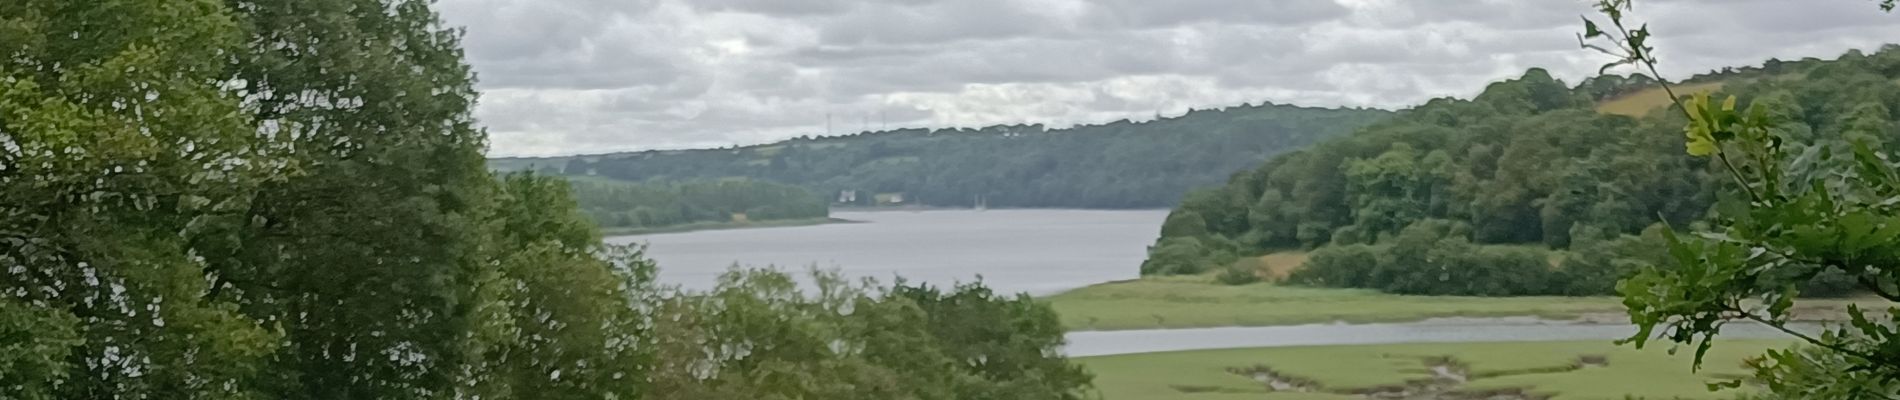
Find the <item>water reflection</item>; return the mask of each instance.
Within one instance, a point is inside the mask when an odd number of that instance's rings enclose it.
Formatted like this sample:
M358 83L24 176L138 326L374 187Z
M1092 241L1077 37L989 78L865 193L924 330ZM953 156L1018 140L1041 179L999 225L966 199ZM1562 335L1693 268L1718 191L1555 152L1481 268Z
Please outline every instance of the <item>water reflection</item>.
M1634 325L1547 320L1529 317L1505 318L1443 318L1410 323L1354 324L1325 324L1265 327L1239 327L1114 331L1086 331L1068 333L1066 352L1073 357L1227 348L1410 343L1612 340L1627 338L1637 331ZM1760 339L1793 338L1764 325L1736 323L1725 328L1720 337L1727 339ZM1815 324L1802 324L1795 329L1807 332L1818 331L1822 326Z
M1042 295L1108 281L1136 278L1148 245L1154 241L1167 210L946 210L920 211L838 212L833 217L864 222L813 226L706 231L608 238L611 243L648 242L649 254L660 265L659 281L692 289L705 289L733 263L751 266L776 266L797 271L812 266L837 269L847 276L875 278L888 283L895 275L916 282L944 285L975 280L979 275L990 288L1002 293L1026 292Z

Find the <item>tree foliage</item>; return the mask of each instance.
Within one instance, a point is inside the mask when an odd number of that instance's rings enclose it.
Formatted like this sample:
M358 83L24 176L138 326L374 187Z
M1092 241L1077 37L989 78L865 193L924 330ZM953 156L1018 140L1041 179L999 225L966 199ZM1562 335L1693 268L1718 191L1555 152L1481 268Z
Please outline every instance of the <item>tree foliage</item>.
M723 275L717 287L705 293L674 293L663 296L657 317L660 321L658 337L661 363L655 375L655 397L663 399L971 399L1081 399L1091 375L1057 354L1065 332L1047 305L1025 296L1000 296L977 284L964 284L948 290L902 283L880 286L871 281L851 282L831 272L812 272L807 291L791 274L769 269L735 269Z
M656 266L637 248L605 245L563 179L532 174L493 175L483 164L484 135L470 117L476 94L454 30L442 26L424 0L93 1L25 0L0 4L0 123L0 302L0 399L630 399L725 389L705 381L684 381L692 388L667 393L665 354L696 362L717 343L746 343L745 330L715 329L692 341L662 345L663 333L696 327L654 317L666 307L652 282ZM902 381L887 392L831 384L828 394L929 392L940 398L1073 398L1088 377L1053 351L1062 337L1045 305L968 286L943 296L926 289L855 298L879 320L843 325L820 341L785 341L783 371L826 371L837 339L886 347L856 371ZM681 197L718 212L823 214L823 203L793 187L722 182L680 185ZM771 297L738 324L799 318L782 298ZM726 393L726 398L772 398L808 382L775 381ZM934 321L946 318L979 326L960 331ZM939 353L915 353L906 343L925 343ZM736 382L773 375L732 375Z
M248 198L263 179L262 166L251 162L257 142L242 115L239 101L215 84L223 75L222 55L240 50L242 35L221 4L208 1L71 2L34 0L0 4L0 46L11 53L0 62L0 188L0 295L0 313L6 314L8 343L23 352L7 354L8 365L23 368L1 373L0 396L34 398L260 398L258 363L278 348L277 333L245 317L231 304L205 299L207 259L199 249L228 235L216 222Z
M711 181L632 183L608 181L576 181L571 184L578 207L598 225L604 228L654 228L698 222L726 222L741 218L750 221L759 221L826 218L829 214L829 205L823 197L795 186L743 179L724 179Z
M1690 236L1664 229L1669 255L1666 266L1647 268L1620 283L1619 289L1640 332L1627 340L1640 347L1655 339L1695 346L1698 366L1724 326L1734 321L1750 321L1777 328L1803 340L1807 347L1769 353L1752 364L1772 395L1787 398L1900 398L1900 311L1900 306L1875 311L1849 307L1849 322L1814 335L1789 327L1790 309L1808 281L1829 272L1860 284L1860 289L1891 302L1900 302L1900 224L1896 200L1900 195L1900 164L1890 160L1890 97L1865 90L1852 90L1800 108L1808 114L1795 117L1789 108L1761 100L1743 104L1741 96L1692 96L1676 105L1685 117L1686 153L1711 159L1727 177L1728 196L1716 207L1710 228ZM1628 28L1625 14L1634 6L1630 0L1604 0L1597 5L1610 29L1586 19L1585 46L1619 57L1612 65L1634 64L1656 74L1655 50L1644 43L1648 27ZM1853 52L1835 64L1812 70L1810 78L1854 81L1875 71L1856 70L1868 64L1866 57ZM1836 130L1843 140L1804 143L1797 140L1811 130L1787 127L1805 121L1828 123L1812 131ZM1816 121L1814 111L1835 111ZM1876 86L1892 86L1885 78Z
M765 145L717 149L621 153L582 157L491 160L499 168L534 168L572 175L594 175L628 181L678 181L740 177L794 185L832 196L845 189L859 192L857 205L873 205L873 193L905 193L909 203L958 207L970 206L980 198L992 207L1135 208L1169 207L1191 189L1219 183L1229 172L1253 165L1269 156L1337 136L1389 115L1386 111L1366 109L1326 109L1266 104L1214 110L1194 110L1184 115L1141 122L1122 121L1054 130L1040 125L999 125L980 128L902 129L817 138L804 137Z
M1718 222L1722 203L1745 197L1722 162L1690 154L1683 135L1694 135L1697 154L1706 154L1720 129L1685 133L1679 128L1693 120L1681 112L1659 112L1640 118L1597 113L1592 98L1634 91L1616 85L1657 85L1654 79L1597 77L1571 89L1537 70L1518 79L1493 84L1473 100L1436 99L1348 136L1274 158L1253 170L1235 175L1225 187L1193 193L1171 215L1143 270L1145 274L1197 273L1208 270L1208 255L1229 257L1215 249L1187 250L1187 238L1207 243L1230 243L1239 257L1295 248L1327 248L1359 244L1375 245L1386 255L1408 225L1443 219L1470 230L1463 238L1476 251L1492 245L1532 245L1567 251L1563 261L1545 271L1555 283L1505 290L1501 293L1607 294L1616 280L1647 265L1668 266L1660 231L1647 229L1657 223L1679 227ZM1893 108L1900 107L1900 69L1883 67L1900 61L1900 46L1888 46L1873 54L1851 52L1833 60L1770 61L1771 68L1728 69L1698 79L1723 83L1719 100L1736 94L1735 113L1759 113L1772 122L1761 129L1777 138L1790 159L1806 154L1800 172L1815 177L1856 167L1854 143L1865 143L1875 153L1896 151ZM1842 284L1853 274L1825 271L1796 275L1804 294L1838 296L1867 289ZM1399 290L1389 285L1336 277L1298 280L1312 284ZM1447 268L1483 268L1497 263L1449 255L1433 263L1464 262ZM1475 294L1486 291L1443 287L1423 292ZM1425 269L1432 263L1406 263L1398 267ZM1708 109L1721 111L1724 102L1710 99ZM1203 265L1199 268L1156 268L1175 265Z

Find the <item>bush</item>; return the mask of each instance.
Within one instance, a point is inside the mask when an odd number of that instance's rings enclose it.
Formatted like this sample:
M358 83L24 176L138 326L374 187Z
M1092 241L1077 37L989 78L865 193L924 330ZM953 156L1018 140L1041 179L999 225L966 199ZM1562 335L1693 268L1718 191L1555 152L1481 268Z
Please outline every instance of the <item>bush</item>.
M1205 236L1209 233L1207 225L1203 216L1195 211L1179 210L1169 214L1162 225L1161 236L1169 238L1189 238Z
M1318 222L1305 222L1298 225L1296 229L1296 238L1304 246L1308 248L1314 248L1326 243L1332 236L1330 225Z
M1452 246L1440 246L1435 249L1435 260L1446 264L1446 270L1452 278L1418 294L1442 294L1488 296L1550 295L1548 289L1555 274L1548 261L1548 252L1541 249L1512 246L1478 246L1474 252L1464 253L1462 258L1456 253L1448 253Z
M1141 265L1141 274L1145 276L1152 275L1178 275L1197 274L1206 270L1210 264L1209 249L1198 239L1191 237L1170 237L1162 240L1150 249L1148 259Z
M1562 294L1552 290L1560 276L1549 264L1547 251L1529 247L1494 245L1474 245L1462 236L1441 237L1455 232L1450 225L1416 224L1404 231L1388 246L1354 245L1326 247L1313 252L1306 265L1288 278L1289 283L1313 286L1375 289L1389 293L1423 295L1507 296Z
M1214 278L1217 282L1229 285L1242 285L1254 283L1261 281L1261 268L1257 258L1237 260L1220 269Z
M1578 296L1595 295L1613 295L1618 281L1647 266L1666 266L1670 262L1659 225L1646 229L1641 236L1619 235L1606 239L1602 237L1606 235L1596 228L1579 224L1573 230L1572 254L1564 259L1552 280L1550 292L1554 294Z
M1378 247L1360 244L1354 245L1325 247L1311 253L1304 267L1297 270L1288 277L1288 282L1303 285L1323 287L1369 287L1368 278L1374 269L1380 265L1379 258L1384 249Z
M1837 268L1828 268L1811 278L1804 284L1800 286L1801 296L1829 298L1837 298L1846 297L1861 293L1863 289L1859 282L1854 277Z
M1359 244L1365 244L1373 241L1368 236L1365 231L1354 225L1348 225L1333 231L1330 241L1331 246L1339 246Z

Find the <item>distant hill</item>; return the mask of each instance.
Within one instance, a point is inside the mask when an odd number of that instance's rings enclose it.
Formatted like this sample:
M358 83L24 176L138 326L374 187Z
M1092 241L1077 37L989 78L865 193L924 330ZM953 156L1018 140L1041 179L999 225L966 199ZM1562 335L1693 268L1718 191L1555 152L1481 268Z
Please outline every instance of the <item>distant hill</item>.
M1190 189L1221 184L1232 174L1281 153L1357 130L1392 114L1388 111L1372 109L1329 109L1267 104L1193 111L1181 116L1142 122L1121 121L1053 130L1040 125L1003 125L974 129L905 129L816 138L804 137L770 144L722 149L651 151L567 157L490 159L490 167L499 170L534 169L543 173L644 182L663 182L739 177L797 185L848 204L873 205L881 202L961 207L981 202L990 207L1112 208L1153 208L1173 206Z
M1685 154L1682 114L1667 111L1673 102L1653 80L1639 76L1598 76L1572 87L1537 68L1516 79L1493 83L1472 99L1435 99L1349 135L1339 136L1274 158L1235 176L1226 186L1194 192L1167 218L1143 274L1191 274L1238 264L1233 261L1281 250L1314 249L1313 260L1354 245L1387 246L1414 230L1478 244L1523 245L1580 252L1643 231L1659 221L1683 227L1701 221L1715 202L1729 195L1721 170L1711 169L1709 160ZM1768 61L1759 66L1728 68L1697 76L1673 87L1678 96L1709 92L1739 96L1738 109L1765 113L1777 121L1776 134L1789 139L1794 154L1848 154L1850 143L1869 143L1889 152L1900 152L1900 48L1888 45L1874 55L1853 51L1831 60ZM1850 170L1840 159L1814 156L1813 171ZM1611 279L1581 292L1605 292Z
M1601 101L1596 106L1597 111L1602 113L1628 116L1633 117L1642 117L1656 110L1663 109L1673 104L1670 97L1662 87L1655 86L1632 93ZM1726 82L1714 81L1681 85L1675 88L1679 95L1686 96L1696 94L1711 93L1720 90Z

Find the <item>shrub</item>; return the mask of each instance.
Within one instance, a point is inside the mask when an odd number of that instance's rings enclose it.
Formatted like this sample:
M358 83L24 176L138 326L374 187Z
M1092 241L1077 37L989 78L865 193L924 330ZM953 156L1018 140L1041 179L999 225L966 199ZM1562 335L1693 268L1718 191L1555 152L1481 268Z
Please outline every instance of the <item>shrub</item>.
M1384 251L1376 246L1362 245L1355 245L1324 247L1311 253L1304 267L1297 270L1288 277L1288 282L1305 285L1324 287L1368 287L1368 277L1374 268L1379 267L1379 255Z
M1333 231L1330 240L1330 245L1335 246L1339 246L1370 243L1372 240L1366 232L1357 226L1353 225L1348 225Z
M1216 281L1223 284L1232 285L1244 285L1258 282L1261 280L1260 273L1260 269L1257 262L1250 261L1246 258L1229 264L1225 267L1221 268L1215 277Z
M1374 289L1390 293L1422 295L1508 296L1559 294L1552 292L1552 282L1559 277L1548 263L1548 252L1540 249L1512 246L1476 246L1460 236L1423 242L1428 235L1402 234L1395 244L1388 246L1355 245L1327 247L1313 252L1305 267L1297 271L1287 280L1291 283L1312 286L1362 288Z
M1149 257L1141 266L1141 275L1175 275L1196 274L1205 271L1210 263L1209 249L1198 239L1191 237L1170 237L1162 240L1150 249Z

